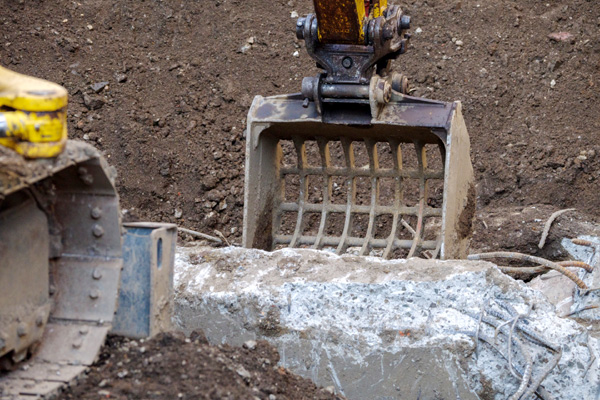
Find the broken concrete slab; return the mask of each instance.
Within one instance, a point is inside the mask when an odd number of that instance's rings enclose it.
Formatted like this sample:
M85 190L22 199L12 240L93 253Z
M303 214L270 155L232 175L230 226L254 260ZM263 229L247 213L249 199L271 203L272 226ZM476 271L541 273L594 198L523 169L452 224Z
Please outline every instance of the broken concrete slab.
M181 248L176 258L175 276L176 302L175 323L186 332L202 328L211 342L241 345L247 340L267 339L279 349L282 365L322 386L332 386L350 399L424 399L445 398L468 399L505 399L517 392L521 381L512 376L505 359L489 345L481 343L476 347L475 336L486 338L506 355L509 330L515 325L538 332L540 338L563 349L558 368L552 369L542 384L555 398L568 399L597 398L596 390L600 383L597 362L587 369L591 357L590 350L598 354L598 341L590 337L585 329L571 320L558 318L553 307L542 294L504 275L492 263L465 261L431 261L418 259L386 261L380 259L348 256L341 257L322 251L285 249L271 253L237 248L214 249L213 248ZM526 358L532 361L532 382L542 378L551 360L556 358L556 353L521 339L524 344L514 345L512 350L518 373L523 373ZM494 329L484 323L496 314L510 320L509 312L501 307L502 302L524 314L532 306L529 316L513 324L506 324L494 341ZM478 333L479 319L484 307L488 310Z

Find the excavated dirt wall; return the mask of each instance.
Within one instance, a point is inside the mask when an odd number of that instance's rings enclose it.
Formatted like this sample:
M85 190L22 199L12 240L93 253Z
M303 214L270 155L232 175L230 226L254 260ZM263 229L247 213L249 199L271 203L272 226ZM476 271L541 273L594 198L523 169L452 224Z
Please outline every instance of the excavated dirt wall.
M55 81L68 88L71 98L69 112L70 136L90 141L104 151L119 173L119 189L128 217L176 223L209 233L216 228L233 241L239 241L241 230L245 118L254 94L269 95L300 91L300 80L317 72L295 35L293 12L303 15L311 11L311 0L197 0L143 1L89 0L79 1L5 0L0 18L0 63L12 69ZM600 163L599 112L600 43L598 39L600 5L597 1L577 0L537 1L411 0L399 2L413 19L413 37L407 53L395 65L410 77L415 94L443 100L463 100L465 120L471 135L479 208L490 211L509 205L516 207L544 203L555 209L569 206L594 213L600 204L598 197ZM487 233L478 229L485 242Z

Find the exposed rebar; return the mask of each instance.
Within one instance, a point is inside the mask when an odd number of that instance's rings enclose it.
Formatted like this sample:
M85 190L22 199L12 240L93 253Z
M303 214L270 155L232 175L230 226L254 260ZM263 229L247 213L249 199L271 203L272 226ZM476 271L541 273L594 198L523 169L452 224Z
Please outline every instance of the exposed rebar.
M596 359L596 357L590 342L590 337L588 336L587 346L588 350L590 353L590 363L589 361L587 368L586 366L586 371L584 375L585 377L589 371L591 367L594 363Z
M548 375L556 366L560 360L562 356L562 349L556 353L552 361L548 365L542 372L538 378L534 381L532 383L527 391L523 394L522 399L526 400L535 393L542 389L541 384Z
M569 313L563 316L566 317L570 317L572 316L588 310L595 309L599 308L600 306L596 305L590 305Z
M593 242L589 240L581 239L575 238L577 239L571 239L571 242L576 245L591 247L595 247L600 245L600 244L596 243Z
M509 367L513 375L517 375L512 365L512 347L513 337L514 331L519 319L529 314L531 310L531 306L526 314L519 314L515 316L509 331L508 343L508 347ZM533 362L527 365L523 374L522 381L520 386L517 391L511 398L511 400L519 400L521 396L527 389L530 380L532 375L533 367Z
M585 269L588 272L593 272L594 268L590 265L584 262L580 261L569 260L567 261L563 261L556 263L564 267L576 267Z
M559 352L559 347L551 343L550 343L540 336L540 334L534 331L528 327L518 323L516 328L525 334L525 338L532 343L545 348L552 350L554 352ZM511 305L500 300L496 299L496 303L509 312L509 316L503 313L492 308L487 309L487 313L499 319L504 320L517 315L518 313Z
M195 237L210 241L221 244L224 242L222 240L216 237L212 236L202 233L188 229L180 227L177 227L178 231L188 234Z
M479 334L478 339L487 344L505 359L508 360L507 356L494 344L492 339L485 336L486 335ZM544 388L539 384L535 392L538 396L544 400L554 400L554 397ZM523 372L517 364L514 367L518 375L518 379L522 379ZM461 333L471 337L475 337L475 333L470 331L461 331L457 333Z
M507 354L508 361L511 366L510 368L511 374L521 380L518 391L509 399L514 400L518 400L521 396L528 386L533 368L533 362L530 355L525 350L523 343L517 338L503 332L502 327L501 330L508 338L509 342L514 341L518 348L517 352L522 356L525 362L525 368L521 378L518 377L516 370L512 368L512 353ZM485 316L481 320L495 328L501 325L501 322ZM512 347L508 350L512 352ZM514 396L518 394L518 398Z
M587 285L575 274L562 266L556 263L542 258L515 252L491 252L493 253L472 254L467 257L470 260L506 259L510 259L530 262L542 265L555 270L559 272L575 282L580 289L588 289Z
M557 218L561 215L569 211L573 211L576 209L574 208L569 208L571 209L566 209L560 210L552 214L548 220L547 221L545 225L541 239L538 245L538 246L541 250L544 246L552 224L556 218Z

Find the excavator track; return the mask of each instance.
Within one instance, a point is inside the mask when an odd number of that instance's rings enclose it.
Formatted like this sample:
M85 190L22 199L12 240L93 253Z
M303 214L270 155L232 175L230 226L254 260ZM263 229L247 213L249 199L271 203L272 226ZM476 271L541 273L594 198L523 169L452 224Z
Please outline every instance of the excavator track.
M76 380L96 359L112 323L117 305L121 271L123 267L119 202L114 183L115 171L109 167L96 149L82 142L69 141L64 151L57 158L28 160L11 150L0 146L0 252L2 256L0 267L0 368L0 400L51 398L64 386Z

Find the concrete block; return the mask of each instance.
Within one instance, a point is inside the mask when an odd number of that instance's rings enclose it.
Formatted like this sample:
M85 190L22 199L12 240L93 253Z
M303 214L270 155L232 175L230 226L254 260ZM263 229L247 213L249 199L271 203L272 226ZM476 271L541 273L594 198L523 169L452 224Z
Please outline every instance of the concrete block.
M267 339L279 349L282 365L322 386L332 386L350 399L506 399L517 391L520 381L511 375L506 360L490 346L481 342L476 349L474 338L482 309L494 306L496 299L509 304L521 313L533 307L524 324L546 340L563 348L559 366L550 372L542 384L556 399L596 399L600 380L596 362L586 371L590 358L590 350L598 354L598 342L575 322L557 317L552 305L542 294L503 274L491 263L467 261L433 261L417 259L386 261L376 258L349 256L340 257L323 251L285 249L270 253L249 249L180 248L176 257L175 276L175 324L186 332L202 328L211 342L239 345L248 340ZM547 349L524 341L524 350L533 361L533 380L540 376L553 356ZM494 329L482 323L479 335L494 339ZM506 341L501 332L496 345L506 354ZM518 367L524 367L524 358L515 352L514 359Z

